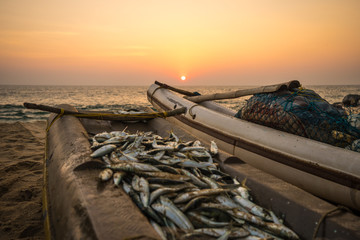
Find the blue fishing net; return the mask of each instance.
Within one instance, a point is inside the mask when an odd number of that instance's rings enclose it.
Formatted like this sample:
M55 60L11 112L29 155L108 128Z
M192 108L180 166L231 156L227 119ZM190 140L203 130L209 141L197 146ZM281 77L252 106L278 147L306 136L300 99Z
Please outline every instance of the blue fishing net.
M341 108L335 107L322 98L313 90L300 88L271 93L263 93L254 95L248 100L246 104L235 116L243 119L280 130L340 147L346 147L356 139L360 139L360 130L350 125L348 121L346 112Z

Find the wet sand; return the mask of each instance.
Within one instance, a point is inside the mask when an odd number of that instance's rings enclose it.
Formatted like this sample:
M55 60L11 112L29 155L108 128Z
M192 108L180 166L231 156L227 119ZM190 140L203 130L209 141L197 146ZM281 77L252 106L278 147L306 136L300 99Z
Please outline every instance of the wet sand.
M42 171L43 167L46 121L36 121L38 122L24 123L20 122L12 123L0 123L0 205L0 239L44 239L43 221L42 214L42 187L43 175Z

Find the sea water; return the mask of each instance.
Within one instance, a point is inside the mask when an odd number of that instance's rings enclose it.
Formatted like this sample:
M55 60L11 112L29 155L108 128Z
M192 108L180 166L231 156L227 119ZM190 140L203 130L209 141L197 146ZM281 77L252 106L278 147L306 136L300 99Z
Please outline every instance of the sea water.
M46 120L50 113L38 110L26 109L23 105L24 102L54 106L62 104L70 104L79 110L102 111L112 111L134 109L143 110L151 106L147 99L146 92L149 86L20 86L0 85L0 122L28 121ZM346 95L351 94L360 94L360 85L340 85L326 86L303 86L313 90L330 103L341 102ZM254 87L256 86L176 86L191 92L198 92L202 94L210 94L218 92L225 92ZM233 110L238 111L246 102L250 96L233 99L216 101Z

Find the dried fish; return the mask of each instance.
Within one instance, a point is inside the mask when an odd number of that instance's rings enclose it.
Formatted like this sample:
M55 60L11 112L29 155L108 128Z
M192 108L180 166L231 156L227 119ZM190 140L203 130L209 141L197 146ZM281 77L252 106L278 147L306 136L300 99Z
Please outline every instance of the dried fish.
M177 239L181 237L187 239L200 236L205 238L214 237L224 240L229 238L254 239L267 238L278 239L282 238L291 239L299 239L296 233L284 225L281 220L272 212L252 202L248 187L245 184L246 179L241 182L220 170L218 164L214 162L212 156L218 155L218 147L214 141L210 141L210 152L199 140L183 142L172 130L167 139L150 132L138 132L134 134L130 134L124 131L114 131L110 133L105 132L97 134L91 139L93 152L91 158L101 157L105 168L99 174L99 178L103 181L107 181L113 177L114 186L122 186L124 190L131 198L140 210L146 215L161 239Z

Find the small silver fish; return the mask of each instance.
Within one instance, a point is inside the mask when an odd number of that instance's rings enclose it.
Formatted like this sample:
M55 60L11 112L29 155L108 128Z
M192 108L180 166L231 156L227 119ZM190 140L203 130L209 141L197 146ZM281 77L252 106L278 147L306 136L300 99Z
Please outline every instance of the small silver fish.
M150 222L153 227L159 235L161 239L162 240L167 240L166 234L159 225L155 222L151 220L150 221Z
M113 173L114 172L110 169L104 169L104 170L100 172L99 177L100 180L103 181L107 181L112 177Z
M160 172L160 170L153 166L152 165L134 162L124 161L124 162L108 165L106 166L109 168L115 170L120 170L130 172L144 172L142 171L151 172Z
M211 163L207 162L199 162L188 159L184 160L182 160L179 164L180 166L185 167L204 168L213 167L215 166Z
M272 219L266 211L261 207L252 202L247 199L243 198L240 196L235 196L234 195L233 200L238 203L248 211L257 216L269 221L272 221Z
M300 239L298 235L290 229L283 225L270 222L266 222L265 227L268 230L276 235L287 239L296 240Z
M211 236L215 237L219 237L225 235L230 230L227 228L197 228L199 229L195 229L194 232L201 233ZM230 236L228 237L237 238L241 238L245 237L249 235L249 232L246 230L242 228L237 228L233 227L231 230Z
M214 156L218 154L218 148L216 142L212 140L210 146L210 153Z
M181 203L186 202L190 200L195 197L202 196L214 195L230 191L229 189L204 189L200 190L191 192L186 192L179 195L178 196L174 201L174 203Z
M110 144L108 145L106 145L100 148L93 152L90 156L93 158L101 157L113 151L116 147L116 145Z
M103 133L99 133L94 136L94 137L96 140L96 141L100 143L105 141L111 138L113 136L107 132L101 132Z
M124 177L126 173L121 171L117 172L116 171L113 175L113 180L115 185L118 186L119 186L120 182L121 182L123 177Z
M149 189L149 184L147 180L145 178L141 177L139 180L139 186L140 198L145 208L146 206L146 209L149 205L150 192Z
M201 222L206 224L207 225L211 227L224 227L230 224L228 223L230 222L217 222L210 219L202 215L191 211L186 214Z

